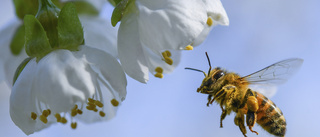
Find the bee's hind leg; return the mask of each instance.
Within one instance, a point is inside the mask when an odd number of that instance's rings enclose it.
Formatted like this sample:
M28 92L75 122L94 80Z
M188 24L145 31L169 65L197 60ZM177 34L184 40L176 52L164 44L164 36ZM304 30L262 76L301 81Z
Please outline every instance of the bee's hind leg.
M256 114L253 112L249 110L246 117L246 121L249 128L251 132L256 133L258 136L258 132L257 132L253 130L252 129L253 125L254 126L256 119Z
M240 113L237 113L236 118L235 116L234 123L238 126L239 126L240 131L241 131L244 136L244 137L248 137L246 135L247 132L244 124L244 115Z

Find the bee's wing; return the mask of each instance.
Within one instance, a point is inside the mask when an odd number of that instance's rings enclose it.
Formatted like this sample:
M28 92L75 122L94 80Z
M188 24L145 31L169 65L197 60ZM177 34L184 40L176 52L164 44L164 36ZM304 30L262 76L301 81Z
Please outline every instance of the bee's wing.
M251 84L277 84L275 85L281 84L287 81L290 76L291 76L299 69L303 62L303 59L296 58L292 58L290 59L284 60L273 64L269 66L251 74L243 77L241 78L246 80Z
M292 58L290 59L284 60L273 64L256 72L246 76L242 77L242 79L244 79L249 82L250 86L248 87L255 91L259 92L268 97L271 97L276 93L277 89L276 85L281 84L287 81L290 76L291 76L299 69L303 62L303 59L296 58Z

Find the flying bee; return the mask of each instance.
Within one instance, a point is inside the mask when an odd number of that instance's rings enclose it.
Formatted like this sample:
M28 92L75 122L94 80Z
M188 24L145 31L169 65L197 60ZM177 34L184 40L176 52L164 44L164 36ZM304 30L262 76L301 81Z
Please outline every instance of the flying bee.
M246 123L250 131L257 134L259 133L252 129L256 122L265 130L271 134L277 136L284 137L286 132L286 121L282 112L274 103L261 93L252 90L248 85L261 84L279 84L283 83L294 73L299 69L303 62L303 59L293 58L285 60L275 63L249 75L242 77L235 73L227 71L218 67L211 69L211 65L207 52L206 54L209 65L209 69L208 74L200 70L192 68L185 68L188 69L203 72L205 76L200 87L196 91L200 93L208 94L208 100L207 107L215 101L215 102L220 105L222 112L220 120L220 127L223 127L222 121L225 119L226 115L229 115L232 111L236 113L234 120L235 125L239 127L242 134L246 137L245 117L246 115Z

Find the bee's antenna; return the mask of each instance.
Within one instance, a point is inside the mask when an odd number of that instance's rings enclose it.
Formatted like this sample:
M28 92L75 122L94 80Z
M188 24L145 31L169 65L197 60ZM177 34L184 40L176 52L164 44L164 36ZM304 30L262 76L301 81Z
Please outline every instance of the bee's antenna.
M207 53L208 52L205 52L208 62L209 65L208 76L210 75L211 68L212 69L209 57Z
M196 71L201 72L205 75L205 78L207 76L205 72L201 70L197 69L191 68L186 67L185 69Z

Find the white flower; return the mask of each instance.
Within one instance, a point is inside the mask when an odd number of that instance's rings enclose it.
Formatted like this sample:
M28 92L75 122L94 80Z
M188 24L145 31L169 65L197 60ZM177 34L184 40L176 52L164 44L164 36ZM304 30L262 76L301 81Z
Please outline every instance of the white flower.
M85 46L81 46L79 51L59 50L53 51L44 57L38 62L34 59L30 60L21 73L13 86L10 98L10 114L13 121L22 131L28 135L47 127L53 123L59 122L62 123L71 123L71 128L76 128L76 120L80 120L86 122L93 122L110 119L115 115L119 101L124 101L126 94L126 77L120 65L114 57L98 49Z
M109 53L115 57L117 57L117 51L116 47L117 43L117 28L111 26L110 20L105 19L104 17L98 16L80 15L79 17L81 22L84 29L85 44L95 48L97 48ZM15 17L0 29L0 49L1 47L0 54L0 82L5 81L9 87L12 87L12 83L14 74L16 69L23 60L28 57L25 52L23 48L22 51L19 55L13 55L10 50L10 44L15 33L18 28L22 25L22 21L16 17Z
M128 11L122 18L118 33L118 55L125 71L128 75L137 80L144 83L148 80L148 75L149 71L158 77L162 77L162 73L167 73L172 71L179 62L180 54L177 50L190 49L198 45L205 39L212 27L218 24L225 25L229 25L229 20L220 0L150 0L135 0L127 7ZM167 56L168 54L172 54L172 56Z

